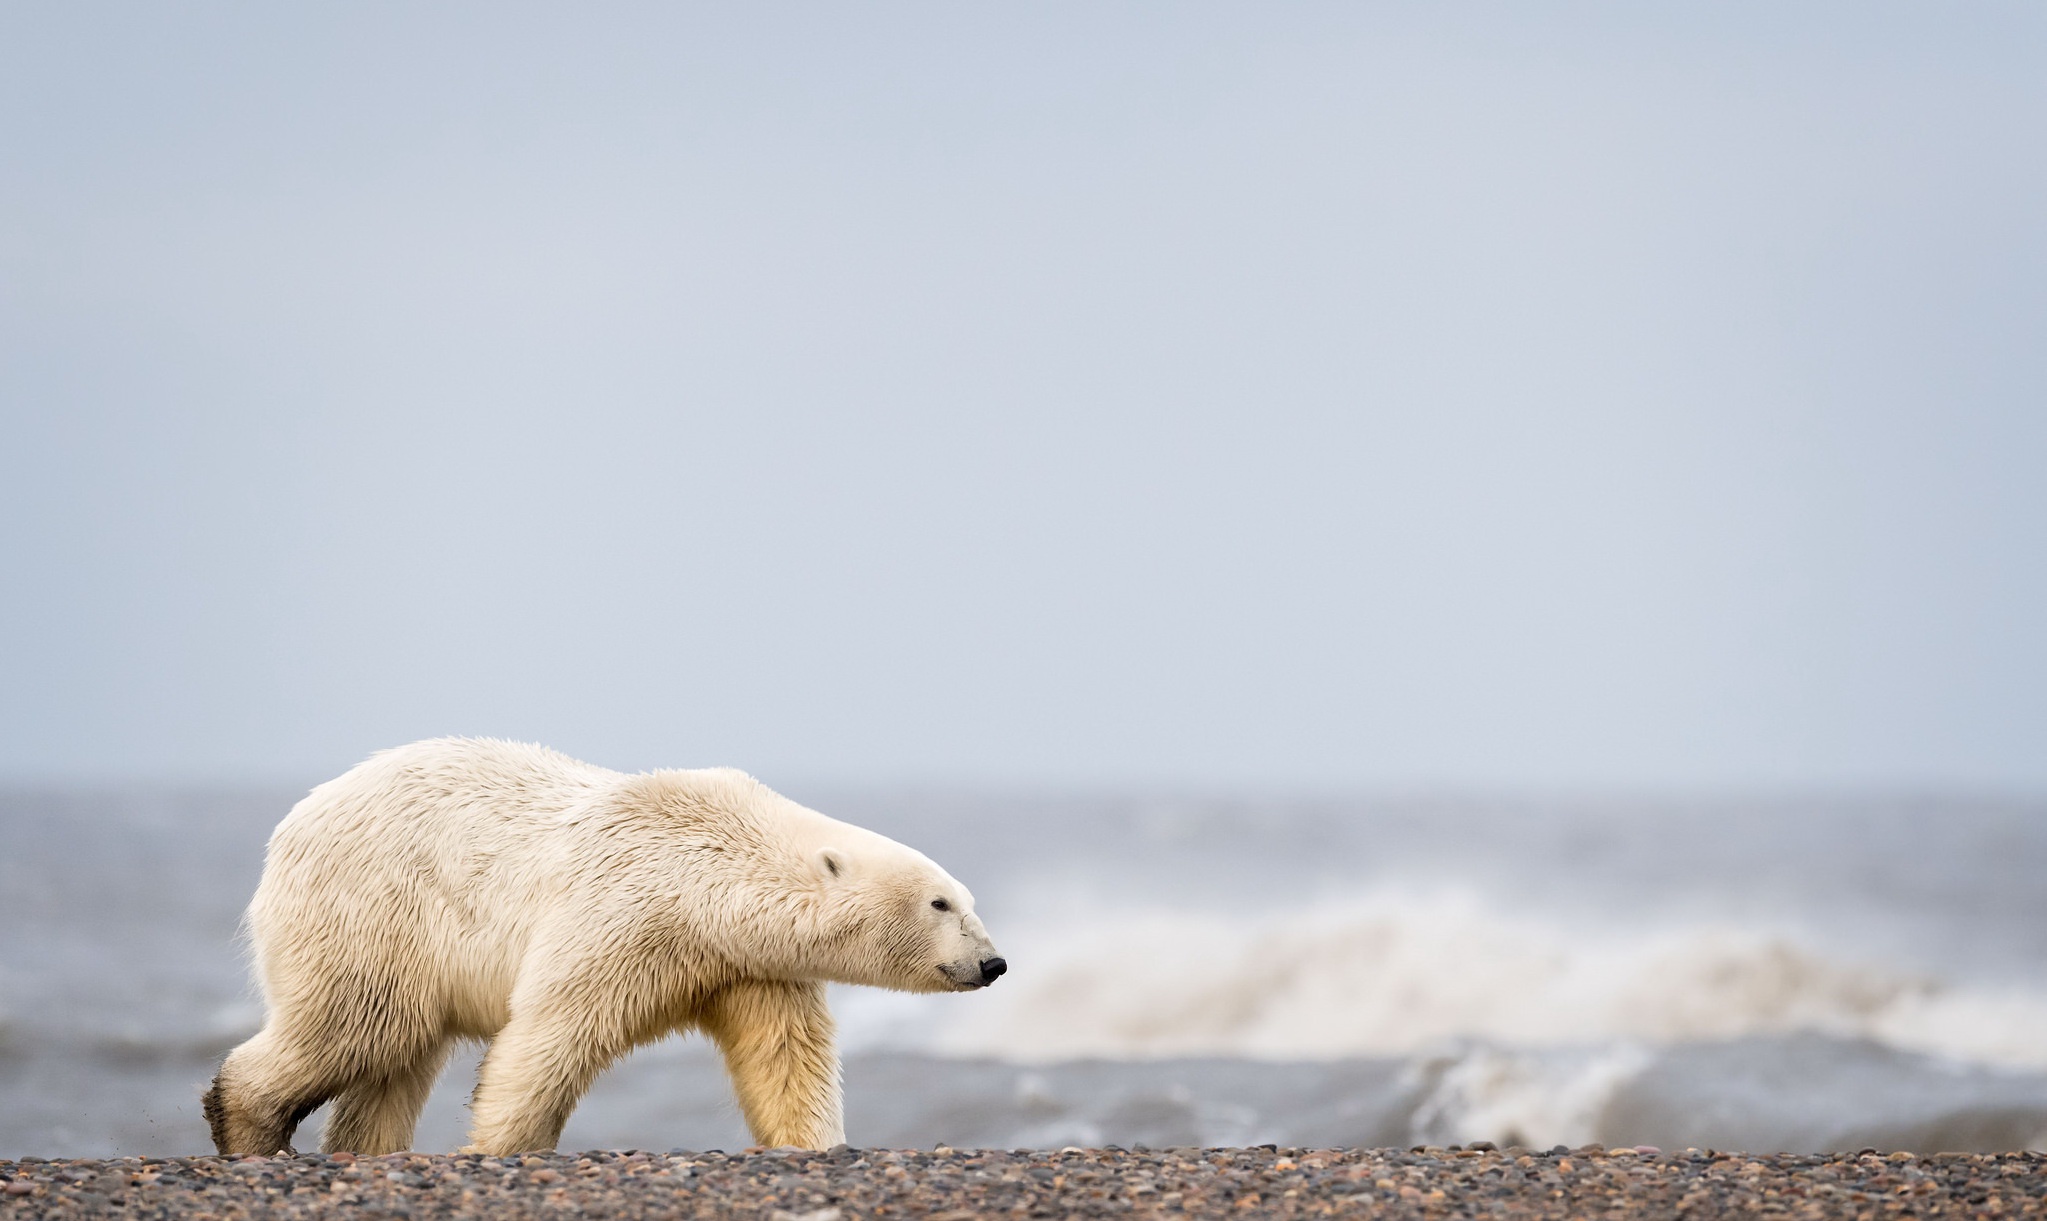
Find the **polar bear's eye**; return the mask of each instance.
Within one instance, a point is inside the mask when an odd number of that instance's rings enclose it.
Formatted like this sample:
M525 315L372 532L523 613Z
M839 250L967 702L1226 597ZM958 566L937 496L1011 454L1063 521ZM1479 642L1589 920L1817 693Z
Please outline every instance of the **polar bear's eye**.
M951 911L951 906L947 900L941 898L932 900L931 906L936 910L943 912Z

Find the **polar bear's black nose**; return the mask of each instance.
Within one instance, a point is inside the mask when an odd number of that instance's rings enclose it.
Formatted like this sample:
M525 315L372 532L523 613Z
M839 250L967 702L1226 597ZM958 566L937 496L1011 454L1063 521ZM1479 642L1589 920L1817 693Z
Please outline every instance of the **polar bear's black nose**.
M1007 969L1006 960L1000 957L994 957L980 962L980 969L984 985L1003 975Z

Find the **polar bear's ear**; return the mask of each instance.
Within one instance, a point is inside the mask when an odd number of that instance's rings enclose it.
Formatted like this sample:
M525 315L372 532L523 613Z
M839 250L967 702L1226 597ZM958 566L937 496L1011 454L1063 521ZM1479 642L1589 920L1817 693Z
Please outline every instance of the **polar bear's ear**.
M813 858L813 863L821 879L829 882L843 880L849 871L847 858L836 848L826 847L818 850Z

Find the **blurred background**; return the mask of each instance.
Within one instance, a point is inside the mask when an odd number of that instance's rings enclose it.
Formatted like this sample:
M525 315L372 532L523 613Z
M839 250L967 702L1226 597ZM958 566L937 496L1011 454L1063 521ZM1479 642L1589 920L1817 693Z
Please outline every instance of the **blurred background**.
M739 765L799 800L922 846L971 886L1014 971L976 997L839 996L856 1144L1635 1142L1749 1148L2015 1148L2047 1141L2047 314L2047 14L2032 4L1746 3L1615 5L629 6L21 6L0 13L0 1120L0 1156L203 1151L196 1097L219 1055L259 1020L233 934L269 828L307 788L386 746L449 733L532 739L614 768ZM643 1050L599 1083L564 1144L735 1148L746 1142L715 1061L696 1040ZM458 1145L474 1057L443 1080L420 1142Z

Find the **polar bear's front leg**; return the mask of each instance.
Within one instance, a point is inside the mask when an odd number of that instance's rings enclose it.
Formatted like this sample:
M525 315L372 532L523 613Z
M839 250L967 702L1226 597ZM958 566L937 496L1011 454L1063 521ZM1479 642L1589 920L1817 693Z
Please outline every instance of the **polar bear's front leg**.
M722 989L707 1003L699 1024L721 1049L743 1113L755 1140L762 1145L826 1149L844 1142L843 1108L834 1024L825 1002L825 984L818 982L742 981Z
M587 1021L576 1022L570 1014L548 1006L533 1012L519 1013L495 1036L481 1066L472 1105L471 1139L463 1151L497 1156L554 1149L570 1113L597 1075L627 1048L602 1038Z

